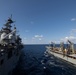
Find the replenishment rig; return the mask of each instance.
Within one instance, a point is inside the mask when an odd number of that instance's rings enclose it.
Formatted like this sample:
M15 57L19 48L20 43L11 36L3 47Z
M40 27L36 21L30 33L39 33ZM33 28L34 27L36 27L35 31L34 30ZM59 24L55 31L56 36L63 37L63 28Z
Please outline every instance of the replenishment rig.
M74 48L74 43L69 40L66 41L69 43L65 44L63 43L65 42L61 42L60 45L60 47L56 47L55 43L53 42L51 42L51 46L46 46L46 52L48 52L50 54L54 55L54 56L66 61L67 62L68 62L73 65L75 66L76 64L76 50Z

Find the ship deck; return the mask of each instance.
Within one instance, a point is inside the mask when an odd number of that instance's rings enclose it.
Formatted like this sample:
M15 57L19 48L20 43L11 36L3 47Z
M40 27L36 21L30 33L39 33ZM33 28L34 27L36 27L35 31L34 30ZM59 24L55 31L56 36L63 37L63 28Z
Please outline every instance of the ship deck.
M75 54L71 54L67 55L69 54L64 54L63 52L58 49L60 48L56 48L53 50L52 51L51 47L46 47L47 49L53 52L61 55L66 56L70 58L76 59L76 52Z

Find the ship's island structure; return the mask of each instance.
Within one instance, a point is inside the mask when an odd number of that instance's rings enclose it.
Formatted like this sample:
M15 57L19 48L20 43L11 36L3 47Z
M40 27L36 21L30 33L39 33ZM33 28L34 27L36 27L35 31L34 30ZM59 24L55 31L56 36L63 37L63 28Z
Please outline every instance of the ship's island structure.
M51 45L47 46L46 47L46 52L56 57L61 59L62 60L67 62L73 65L74 66L76 66L76 51L74 47L74 43L69 40L67 40L67 44L64 44L64 42L61 42L59 47L56 47L55 43L53 42L51 42Z
M16 66L19 60L20 54L21 56L21 51L23 47L22 40L18 34L17 36L17 29L14 25L14 27L12 27L12 23L14 23L14 20L13 22L12 17L8 18L7 22L3 25L6 27L2 27L2 29L0 31L0 75L11 75L12 73L12 71Z

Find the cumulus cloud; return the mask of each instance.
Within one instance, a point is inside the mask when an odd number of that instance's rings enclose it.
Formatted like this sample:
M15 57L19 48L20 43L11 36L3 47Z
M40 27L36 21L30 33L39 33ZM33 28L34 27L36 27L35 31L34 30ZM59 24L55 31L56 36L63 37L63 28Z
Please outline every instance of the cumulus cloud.
M68 41L66 40L69 40L75 43L76 43L76 37L74 36L68 36L70 37L66 37L62 39L61 40L61 41L66 42Z
M76 29L72 29L70 32L70 36L65 37L60 40L66 42L68 41L66 40L69 40L75 43L76 43L76 39L75 32L76 34Z
M39 40L42 40L40 37Z
M22 40L25 45L26 44L41 44L45 43L45 41L43 35L35 35L32 37L28 37L30 38L24 37Z
M76 40L76 37L72 36L66 38L70 40L72 41Z
M76 29L72 29L71 31L71 35L72 34L76 32Z
M43 35L36 35L33 37L38 38L43 38Z
M41 40L43 39L43 35L34 35L34 37L32 37L32 40L38 40L36 39Z
M72 18L71 21L76 21L76 18Z

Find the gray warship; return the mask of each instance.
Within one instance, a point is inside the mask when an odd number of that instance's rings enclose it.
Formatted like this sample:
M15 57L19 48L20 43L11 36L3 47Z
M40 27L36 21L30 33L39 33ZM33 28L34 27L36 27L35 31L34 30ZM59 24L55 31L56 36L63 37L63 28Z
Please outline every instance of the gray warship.
M18 34L17 33L17 29L14 24L14 26L11 24L15 22L12 20L12 16L9 18L8 19L4 25L5 26L1 28L0 33L0 75L12 75L12 72L13 70L16 66L19 60L21 53L21 52L23 48L22 40Z

